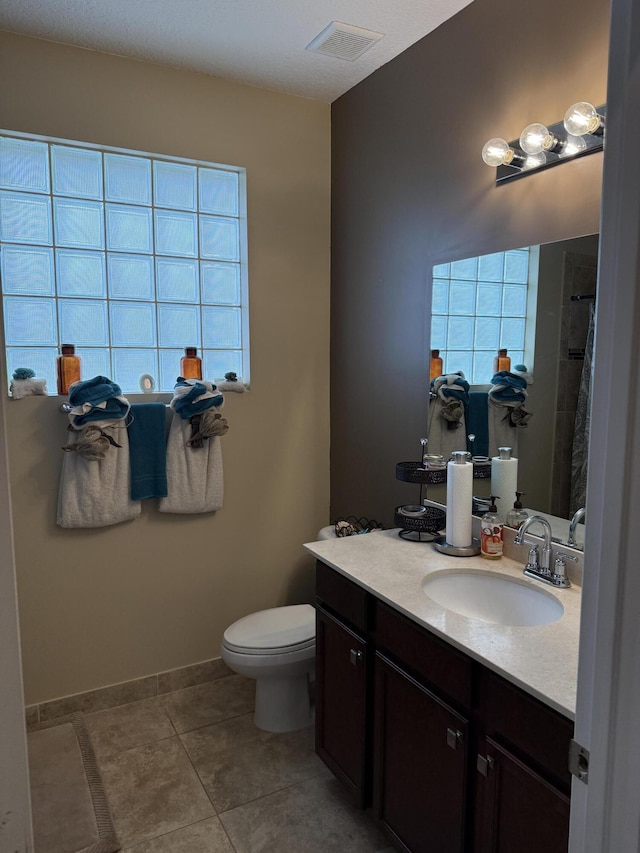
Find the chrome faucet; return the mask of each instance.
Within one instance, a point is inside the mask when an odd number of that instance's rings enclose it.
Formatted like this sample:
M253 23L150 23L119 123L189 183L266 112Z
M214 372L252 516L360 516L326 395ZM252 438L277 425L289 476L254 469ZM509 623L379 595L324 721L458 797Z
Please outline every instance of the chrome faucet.
M544 572L550 572L551 547L552 532L550 522L544 517L539 515L535 515L527 518L519 528L514 539L514 544L519 545L523 543L524 537L531 526L535 523L541 524L544 530L544 544L540 555L538 546L534 545L530 553L530 563L534 563L535 567L540 569Z
M540 524L544 531L544 542L541 552L537 544L533 544L529 552L528 561L524 569L524 574L558 587L570 587L570 582L566 575L566 562L567 558L577 563L577 558L570 555L558 555L553 570L551 569L552 549L552 532L550 523L544 516L535 515L527 518L519 528L514 539L514 544L519 545L523 544L525 535L534 523Z
M578 523L585 517L586 510L583 506L576 511L571 520L569 528L569 534L567 542L568 546L576 548L582 548L575 543L575 534Z

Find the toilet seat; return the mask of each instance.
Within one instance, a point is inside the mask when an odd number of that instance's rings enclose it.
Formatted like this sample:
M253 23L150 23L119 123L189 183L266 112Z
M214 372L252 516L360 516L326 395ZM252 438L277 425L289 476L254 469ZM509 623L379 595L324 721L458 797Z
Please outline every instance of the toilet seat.
M285 654L308 649L313 649L315 645L315 611L312 606L305 604L273 608L254 613L240 619L227 628L224 633L223 644L227 649L241 654L264 655Z

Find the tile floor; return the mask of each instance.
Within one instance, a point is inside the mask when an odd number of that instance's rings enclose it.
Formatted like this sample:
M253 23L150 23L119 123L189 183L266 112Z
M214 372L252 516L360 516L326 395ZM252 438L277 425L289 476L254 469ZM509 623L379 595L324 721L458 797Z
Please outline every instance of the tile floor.
M256 729L252 721L253 681L232 675L216 681L85 715L119 838L126 853L391 853L392 848L368 815L354 808L342 788L315 754L313 725L297 733L271 734Z

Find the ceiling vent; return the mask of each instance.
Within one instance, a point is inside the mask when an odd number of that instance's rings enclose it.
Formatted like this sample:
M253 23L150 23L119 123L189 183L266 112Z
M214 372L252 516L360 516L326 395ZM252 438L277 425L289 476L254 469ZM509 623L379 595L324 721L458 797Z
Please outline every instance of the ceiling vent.
M307 50L350 61L357 59L362 55L376 42L382 38L384 34L368 30L354 26L334 21L329 24L319 35L314 38L306 48Z

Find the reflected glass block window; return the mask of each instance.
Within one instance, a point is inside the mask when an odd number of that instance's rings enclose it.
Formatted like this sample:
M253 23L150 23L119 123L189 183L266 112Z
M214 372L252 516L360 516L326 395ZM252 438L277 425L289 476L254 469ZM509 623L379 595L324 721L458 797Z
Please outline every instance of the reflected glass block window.
M158 390L171 392L178 376L184 348L196 346L202 355L204 379L216 380L230 370L249 382L248 308L245 169L240 168L0 131L0 268L9 379L16 367L30 367L47 382L49 393L56 393L55 362L61 343L73 343L81 359L83 379L105 374L121 385L124 394L138 392L141 374L152 374ZM519 266L517 257L509 263L509 291L498 296L512 322L509 334L517 334ZM462 263L452 276L464 290L466 301L472 301L476 286L468 263Z
M436 265L433 269L431 336L430 348L440 350L445 374L462 370L470 383L476 385L489 385L493 374L493 359L499 348L507 348L513 367L524 361L526 349L527 309L530 289L537 272L529 247Z

